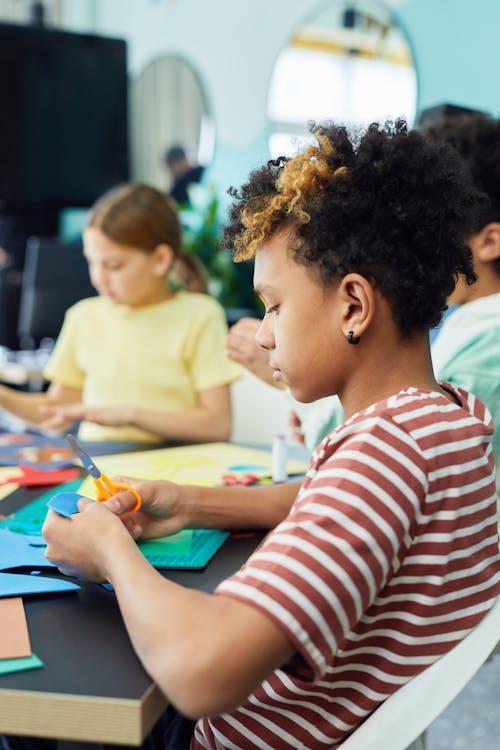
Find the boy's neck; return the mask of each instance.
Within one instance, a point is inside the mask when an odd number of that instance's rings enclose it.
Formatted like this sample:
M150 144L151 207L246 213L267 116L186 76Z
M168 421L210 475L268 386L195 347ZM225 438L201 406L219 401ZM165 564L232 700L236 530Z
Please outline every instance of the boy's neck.
M360 355L357 370L349 379L348 385L339 395L346 418L370 406L411 387L441 393L452 402L457 402L452 394L440 387L433 373L427 332L408 340L391 342L389 337L378 342L367 339L360 342L358 350ZM363 343L367 349L363 352L359 349ZM380 356L380 346L384 348L384 356Z

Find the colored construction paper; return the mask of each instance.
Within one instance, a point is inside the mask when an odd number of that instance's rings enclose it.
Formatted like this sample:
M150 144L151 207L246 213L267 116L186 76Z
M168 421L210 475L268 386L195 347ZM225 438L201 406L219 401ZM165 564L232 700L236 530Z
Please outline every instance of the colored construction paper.
M21 435L4 433L0 442L0 465L16 466L21 464L41 468L52 469L56 467L75 466L74 454L64 438L28 433Z
M43 663L36 655L32 654L30 657L14 659L10 659L0 660L0 675L37 668L44 667Z
M39 546L33 546L31 537L21 534L12 532L7 529L0 529L0 570L4 570L17 567L55 567L54 564L49 562L44 555L44 548Z
M60 492L51 497L47 503L47 506L59 514L67 518L71 518L71 515L79 513L77 502L85 496L75 492Z
M58 467L68 467L77 465L76 458L65 437L51 436L33 432L27 432L22 434L8 433L0 433L0 466L10 466L27 465L41 469L54 469ZM104 442L88 443L84 441L83 445L87 451L95 455L108 454L119 451L128 451L133 450L137 447L143 448L144 444L139 444L132 442L117 442L109 443Z
M36 467L20 465L13 475L4 479L3 482L8 483L13 482L18 485L28 487L54 485L60 484L79 477L81 472L76 468L44 469Z
M0 600L0 660L5 659L11 659L31 656L32 652L25 613L23 603L20 596L5 598Z
M265 471L267 467L257 464L236 464L227 467L228 472L244 472Z
M58 578L51 578L38 575L30 575L0 572L0 604L1 598L6 597L65 592L79 590L80 586L72 582Z
M48 511L47 503L50 498L59 493L68 491L72 492L76 491L81 484L81 479L72 481L48 491L12 514L0 521L0 529L8 529L22 534L41 535L41 530Z

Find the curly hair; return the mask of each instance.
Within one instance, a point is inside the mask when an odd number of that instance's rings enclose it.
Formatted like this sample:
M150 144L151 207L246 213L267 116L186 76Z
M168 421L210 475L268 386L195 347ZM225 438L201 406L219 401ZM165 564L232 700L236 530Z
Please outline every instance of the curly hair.
M276 232L291 226L294 238L289 247L295 261L309 268L321 285L328 287L350 272L357 272L369 279L391 303L396 321L402 334L409 337L438 323L459 274L463 274L469 283L475 282L470 251L465 240L471 233L481 201L481 194L473 185L456 152L445 144L432 142L417 131L409 131L403 119L381 125L374 123L359 137L350 136L345 128L331 124L310 127L317 142L291 158L281 157L251 173L249 180L240 190L230 189L234 202L229 211L229 222L224 231L224 243L232 252L236 261L252 259L260 246Z
M500 120L497 120L482 112L473 112L465 114L452 116L445 116L436 122L424 128L424 132L433 140L450 144L458 151L463 162L469 171L477 188L485 193L488 199L478 215L474 233L479 232L487 223L500 221ZM500 260L496 260L494 266L500 275Z

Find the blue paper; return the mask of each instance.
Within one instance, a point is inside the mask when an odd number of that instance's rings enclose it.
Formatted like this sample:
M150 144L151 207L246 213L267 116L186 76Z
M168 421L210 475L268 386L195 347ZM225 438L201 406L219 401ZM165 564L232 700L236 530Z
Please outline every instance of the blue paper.
M38 576L9 573L0 572L0 597L22 596L24 595L61 592L79 590L80 588L77 584L61 579L49 578Z
M65 439L61 437L51 437L44 435L32 433L24 433L21 437L23 441L8 445L8 432L3 435L5 443L0 445L0 465L17 465L21 464L42 469L50 469L67 467L75 465L75 458ZM47 461L40 461L41 451L48 448L54 449L52 458Z
M60 515L69 518L74 514L79 512L77 504L79 499L83 498L85 496L75 492L59 492L48 500L47 506L58 513Z
M33 537L26 535L15 533L5 529L0 529L0 570L3 570L16 567L57 567L47 560L44 555L45 547L32 545ZM37 544L40 545L41 540L37 537Z
M228 466L228 472L239 472L260 471L264 471L267 467L262 465L254 464L239 464L235 465Z

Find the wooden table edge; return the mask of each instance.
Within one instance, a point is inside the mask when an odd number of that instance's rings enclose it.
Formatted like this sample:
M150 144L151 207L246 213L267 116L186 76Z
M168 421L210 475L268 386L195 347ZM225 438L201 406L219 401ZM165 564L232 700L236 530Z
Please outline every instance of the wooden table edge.
M167 700L155 684L151 684L139 699L130 699L22 690L0 689L0 734L19 734L19 727L23 726L23 736L50 738L61 740L116 744L134 746L141 744L167 706Z

